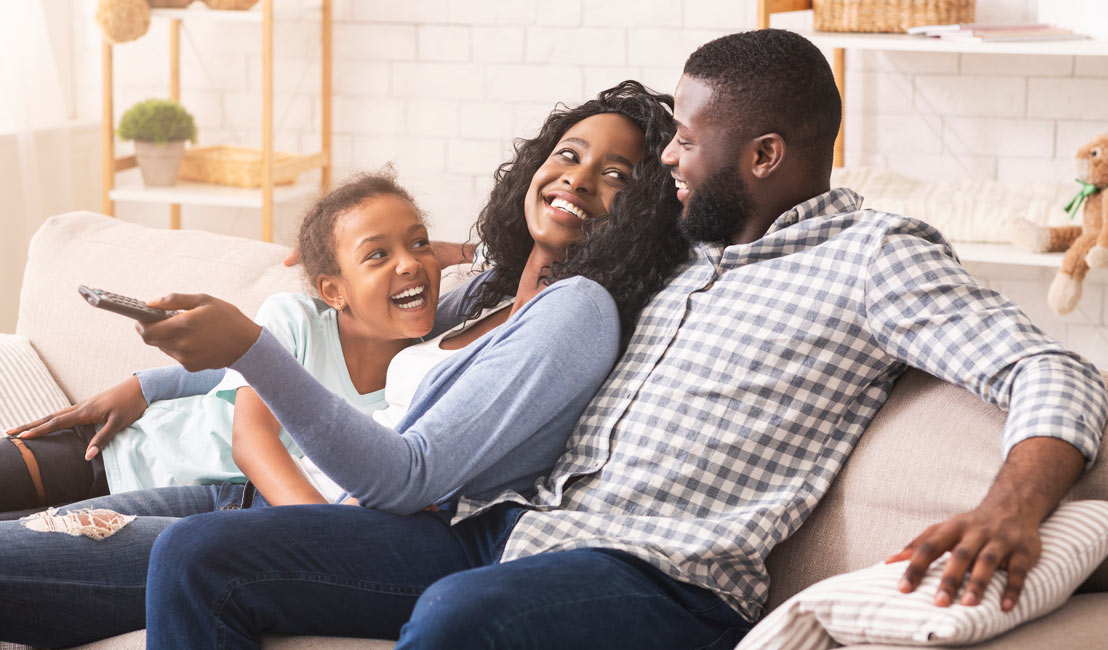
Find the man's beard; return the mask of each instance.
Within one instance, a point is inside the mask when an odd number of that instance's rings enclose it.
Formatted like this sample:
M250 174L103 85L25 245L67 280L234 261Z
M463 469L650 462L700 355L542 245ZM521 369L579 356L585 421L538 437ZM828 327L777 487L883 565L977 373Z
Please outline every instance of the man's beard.
M710 175L690 196L678 226L679 231L690 241L710 242L727 240L741 229L749 220L753 212L753 200L748 187L732 168L723 168Z

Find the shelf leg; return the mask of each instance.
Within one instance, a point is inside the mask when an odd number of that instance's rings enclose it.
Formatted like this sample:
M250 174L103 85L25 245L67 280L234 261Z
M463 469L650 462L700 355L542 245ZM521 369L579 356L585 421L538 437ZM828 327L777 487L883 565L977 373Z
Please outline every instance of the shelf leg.
M321 122L322 142L321 149L326 155L326 160L321 170L321 191L326 193L331 187L333 180L332 133L332 0L322 0L321 11L321 66L322 86L321 90L322 104L322 115Z
M841 167L845 166L845 117L846 113L845 92L846 85L845 80L846 69L845 48L835 48L833 54L833 71L842 103L842 117L838 134L834 146L833 167Z
M169 96L173 101L180 102L180 40L181 20L174 18L169 21L169 62L170 66L169 77Z
M102 43L101 54L102 82L101 156L102 174L102 211L105 215L114 216L114 206L109 194L114 186L115 174L113 94L113 55L112 44L105 39Z
M262 27L262 93L263 97L262 126L262 161L263 167L261 240L269 242L273 241L274 194L274 181L273 110L274 88L273 82L274 10L273 0L263 0L262 9L263 14Z
M180 102L180 42L181 20L176 18L169 21L169 98L176 102ZM181 204L170 204L170 212L169 225L170 229L177 230L181 229Z

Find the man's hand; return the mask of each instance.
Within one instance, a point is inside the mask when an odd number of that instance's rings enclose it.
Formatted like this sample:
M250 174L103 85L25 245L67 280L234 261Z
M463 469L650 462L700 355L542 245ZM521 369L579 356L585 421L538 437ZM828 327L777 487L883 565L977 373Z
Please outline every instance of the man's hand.
M444 269L449 266L473 261L477 245L468 243L456 243L437 241L431 241L432 251L440 267Z
M1038 529L1040 523L1053 510L1081 473L1086 459L1075 447L1063 441L1051 438L1031 438L1014 446L988 494L977 508L927 529L900 552L887 559L887 563L910 560L899 586L901 592L908 593L916 589L931 563L947 551L951 552L934 599L936 605L942 607L952 604L965 583L960 603L971 607L979 604L990 580L997 569L1006 569L1008 573L1006 588L1001 598L1001 611L1011 611L1018 602L1027 573L1040 560L1041 544Z
M135 327L147 344L157 347L180 363L189 371L227 367L244 354L258 338L262 328L247 317L233 305L205 294L170 294L169 296L148 302L148 306L171 310L185 310L180 314L154 323L138 323Z
M125 381L77 404L29 423L11 429L6 432L9 436L18 436L24 439L38 438L53 432L86 424L103 424L90 441L84 458L91 460L120 431L141 417L147 406L138 378L132 377Z

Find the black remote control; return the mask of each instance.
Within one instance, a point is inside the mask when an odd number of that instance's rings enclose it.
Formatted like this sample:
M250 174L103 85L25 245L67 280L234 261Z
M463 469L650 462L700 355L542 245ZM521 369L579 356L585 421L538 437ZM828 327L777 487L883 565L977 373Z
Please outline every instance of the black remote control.
M78 290L90 305L126 316L144 322L153 322L163 320L181 312L175 311L169 311L153 308L138 300L103 290L91 288L84 285L79 285Z

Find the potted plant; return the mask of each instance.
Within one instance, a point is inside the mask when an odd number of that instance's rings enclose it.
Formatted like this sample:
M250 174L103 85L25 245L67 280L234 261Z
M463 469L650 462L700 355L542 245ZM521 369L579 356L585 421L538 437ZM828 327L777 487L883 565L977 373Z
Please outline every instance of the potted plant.
M148 99L134 105L122 115L118 131L121 139L135 141L135 153L145 186L169 186L175 184L183 155L185 139L195 143L197 131L193 117L174 100Z

